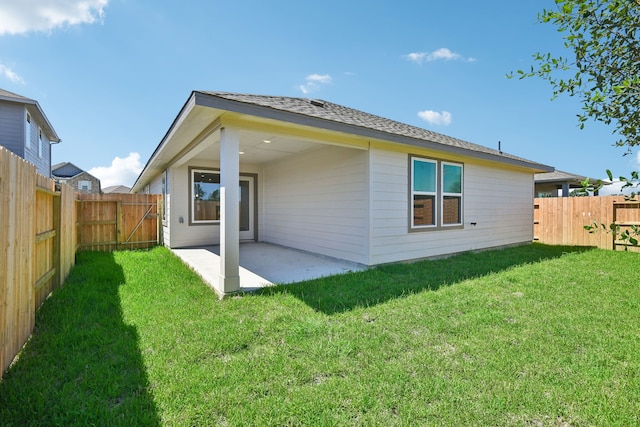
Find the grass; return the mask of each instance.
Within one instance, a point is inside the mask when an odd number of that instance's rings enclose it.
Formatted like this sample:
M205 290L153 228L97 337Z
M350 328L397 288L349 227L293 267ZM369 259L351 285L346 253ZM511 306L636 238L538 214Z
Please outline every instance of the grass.
M68 282L46 302L38 313L34 335L0 383L0 425L381 425L475 425L528 426L639 425L640 419L640 274L638 254L534 245L411 264L387 266L367 271L280 287L218 301L212 291L166 249L112 253L80 253Z

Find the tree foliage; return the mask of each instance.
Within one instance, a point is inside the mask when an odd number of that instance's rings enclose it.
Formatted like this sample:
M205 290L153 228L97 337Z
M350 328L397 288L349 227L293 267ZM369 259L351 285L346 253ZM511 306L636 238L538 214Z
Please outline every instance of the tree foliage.
M537 53L532 56L537 63L529 71L517 70L520 79L537 76L551 82L554 98L564 93L579 97L582 102L582 113L577 116L581 129L589 118L614 126L614 132L619 138L615 145L629 148L640 144L640 0L555 0L556 8L542 11L538 16L538 22L554 24L563 35L564 46L571 52L570 56L554 56L549 53Z
M611 233L615 236L615 240L621 242L625 247L625 251L631 246L640 246L640 226L635 224L623 227L615 222L608 225L594 221L589 225L585 225L584 229L590 233L595 233L602 232ZM640 173L637 171L633 171L630 178L619 176L618 181L622 183L621 192L630 187L634 189L640 187ZM582 183L582 189L577 190L580 194L587 195L596 192L602 188L604 184L602 180L598 180L595 184L590 182L588 177ZM633 191L629 194L623 196L626 201L638 202L639 193ZM613 175L611 171L607 169L606 172L610 181L613 181Z

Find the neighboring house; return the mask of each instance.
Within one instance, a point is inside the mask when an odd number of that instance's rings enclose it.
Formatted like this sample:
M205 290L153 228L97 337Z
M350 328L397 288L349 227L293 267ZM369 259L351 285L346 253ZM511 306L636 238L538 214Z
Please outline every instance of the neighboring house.
M59 143L60 139L53 128L37 101L0 89L0 144L20 157L35 165L38 173L47 177L51 177L51 144Z
M106 187L102 189L102 192L106 194L113 193L130 193L130 188L126 186L122 185L115 185L117 186L112 186Z
M534 178L535 182L535 197L566 197L570 196L572 190L583 189L582 183L587 177L558 170L542 173L536 173ZM589 182L593 184L597 183L599 179L589 178ZM602 180L603 185L610 185L611 181ZM597 190L594 195L598 195Z
M264 241L363 264L368 266L531 242L533 238L533 205L534 173L553 171L551 167L447 136L321 100L215 92L193 91L133 186L132 192L163 193L163 242L171 248L220 244L220 293L225 294L239 290L238 262L240 241Z
M101 187L100 180L87 172L68 162L64 162L52 166L52 176L58 183L65 183L71 186L78 192L101 194Z

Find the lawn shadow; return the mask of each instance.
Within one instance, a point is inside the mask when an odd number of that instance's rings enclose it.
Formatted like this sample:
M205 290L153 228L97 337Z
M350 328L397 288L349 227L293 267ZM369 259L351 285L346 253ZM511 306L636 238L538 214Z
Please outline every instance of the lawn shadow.
M13 365L8 369L0 383L0 425L138 425L157 426L161 424L154 401L149 391L150 387L139 346L139 338L136 328L124 322L118 288L126 282L123 270L115 261L112 253L82 252L77 254L77 262L64 286L53 294L38 311L33 335Z
M290 294L298 298L317 311L332 314L348 311L354 308L374 305L421 291L435 291L442 287L505 270L520 265L539 262L560 257L568 253L592 250L594 247L552 246L535 243L505 249L466 253L442 259L384 265L366 271L328 277L297 283L266 288L257 292L263 295L278 294Z

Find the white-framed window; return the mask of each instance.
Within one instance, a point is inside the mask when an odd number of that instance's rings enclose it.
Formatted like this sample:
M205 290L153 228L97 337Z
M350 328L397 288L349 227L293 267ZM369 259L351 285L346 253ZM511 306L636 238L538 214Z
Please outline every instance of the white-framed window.
M433 229L463 225L463 164L418 157L410 157L410 183L411 200L410 219L411 229L417 230L422 229Z
M413 158L411 164L412 164L411 181L413 207L412 222L412 228L419 227L436 227L437 183L437 161L417 158Z
M442 170L441 174L442 178L441 215L443 226L462 225L462 196L463 168L461 164L446 162L441 162L441 166Z
M32 148L31 147L31 116L27 111L26 113L26 117L25 136L25 147L28 149Z
M81 191L91 191L92 185L91 181L86 180L82 180L78 182L78 189Z
M41 158L42 158L43 152L43 138L42 129L40 128L38 128L38 157Z
M219 223L220 219L220 175L219 171L199 169L191 169L190 179L191 183L191 222L195 224L212 223Z

